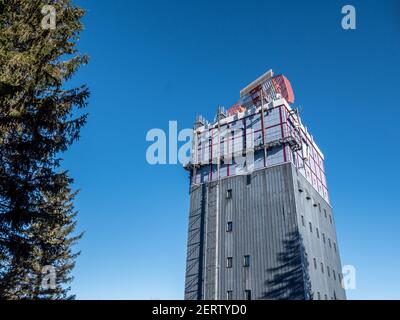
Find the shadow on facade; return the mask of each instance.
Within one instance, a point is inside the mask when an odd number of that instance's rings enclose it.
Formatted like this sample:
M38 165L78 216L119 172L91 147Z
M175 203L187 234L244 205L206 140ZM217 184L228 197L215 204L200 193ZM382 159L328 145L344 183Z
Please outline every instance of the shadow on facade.
M269 279L265 281L265 291L263 295L263 299L275 299L298 300L305 300L312 299L311 285L308 270L309 263L305 251L302 239L298 232L287 233L285 241L283 240L284 251L277 254L277 258L278 266L267 270L267 272Z

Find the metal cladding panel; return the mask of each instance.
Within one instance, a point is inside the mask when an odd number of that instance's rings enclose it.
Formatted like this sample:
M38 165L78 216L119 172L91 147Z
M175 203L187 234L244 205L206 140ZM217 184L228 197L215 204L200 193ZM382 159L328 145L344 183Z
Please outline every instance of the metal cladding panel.
M187 260L188 267L193 260L195 265L191 270L198 271L197 277L188 271L186 275L186 288L192 288L185 293L185 299L227 299L227 291L232 291L233 299L244 299L245 290L251 290L252 299L302 299L317 298L317 292L330 298L345 299L345 294L340 285L339 278L333 279L333 269L337 275L341 269L333 218L331 224L329 216L331 212L329 205L325 202L290 162L256 171L248 175L228 177L217 182L206 183L201 187L192 187L190 196L191 200L190 225L200 227L200 221L205 221L202 241L199 235L194 235L193 226L189 231L188 250L197 244L198 250L194 250ZM330 276L314 268L313 258L330 268L331 272ZM302 215L307 223L311 222L314 228L319 228L320 238L316 238L316 230L312 233L302 223ZM320 204L322 215L316 215L316 208L306 198L306 194ZM245 255L250 255L250 266L246 268L243 264ZM197 224L193 223L199 210L204 214ZM227 257L232 257L232 268L227 268ZM227 222L232 222L233 230L227 231ZM322 233L325 233L326 242L322 244ZM231 197L227 197L227 191L231 190ZM202 261L202 266L196 265L197 261ZM215 212L218 198L218 213ZM190 292L203 292L197 295ZM299 183L303 189L299 192ZM326 209L327 219L323 214ZM331 248L327 240L330 239ZM197 291L193 287L197 285Z
M304 225L300 222L299 227L308 254L308 258L310 265L310 277L314 294L314 298L318 299L318 291L322 299L325 299L325 295L330 299L346 299L345 292L340 282L342 269L336 235L334 220L331 206L325 200L310 184L308 180L301 174L297 170L293 169L293 173L295 185L296 209L299 222L304 218ZM316 260L317 268L314 267L314 259ZM324 272L322 272L321 263L324 265ZM329 267L330 274L328 274L327 267Z
M204 295L198 296L185 293L185 299L215 299L215 288L218 288L217 299L226 299L227 290L232 290L234 299L243 299L245 290L251 290L253 299L305 299L303 264L301 263L299 239L296 239L297 227L294 196L290 165L286 164L257 171L248 176L239 176L223 179L219 182L219 235L218 245L215 241L215 234L210 234L210 230L215 232L215 217L211 216L217 190L215 181L206 185L207 192L205 217L202 218L206 223L203 244L198 243L200 237L190 237L190 245L197 242L198 247L204 248L194 252L203 255L203 267L194 270L202 270L201 278ZM200 201L204 189L196 187L191 190L191 201ZM215 286L215 271L213 271L215 255L214 248L218 248L218 268L219 272L218 286ZM282 275L292 276L290 286L285 286L281 279ZM244 255L250 255L250 267L243 267ZM187 289L191 280L196 277L187 273L186 278ZM227 232L226 228L229 221L233 223L233 232ZM232 257L232 268L226 268L227 257ZM289 254L288 260L299 262L296 264L289 264L285 259L285 254ZM188 256L188 261L200 261L198 257ZM191 210L198 211L200 206L191 204ZM232 198L226 198L227 190L232 190ZM192 211L190 215L192 221L194 215ZM288 247L292 242L292 247Z
M220 236L221 264L230 254L233 259L233 265L232 269L222 267L219 282L219 298L224 300L227 290L233 290L233 299L244 299L244 290L251 290L253 299L269 299L287 298L300 299L304 298L304 292L295 291L290 288L286 290L276 290L283 285L279 280L282 273L289 273L298 266L287 266L286 261L280 261L280 257L286 251L285 243L296 230L293 196L290 190L289 178L290 172L284 167L278 166L265 170L261 170L248 176L240 176L221 182L221 195L228 189L232 189L232 199L221 198L220 214L221 218ZM299 277L292 284L294 288L302 287L303 278ZM226 232L223 227L231 220L233 224L233 232ZM250 255L250 267L243 267L245 255Z

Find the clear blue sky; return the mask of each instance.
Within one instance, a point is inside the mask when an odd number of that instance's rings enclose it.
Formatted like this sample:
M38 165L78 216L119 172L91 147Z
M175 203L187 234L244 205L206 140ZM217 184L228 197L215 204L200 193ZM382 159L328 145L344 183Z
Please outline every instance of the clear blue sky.
M66 153L64 165L75 179L75 187L82 189L75 203L79 213L79 229L86 232L78 247L82 252L74 271L75 280L72 287L78 298L183 299L189 195L187 174L180 165L152 166L146 163L145 153L149 143L145 141L146 132L153 128L167 129L169 120L177 120L179 129L191 127L196 114L200 113L211 119L218 104L229 106L237 100L241 88L270 68L287 76L291 81L298 105L302 105L302 119L316 139L326 158L327 178L335 216L342 263L354 265L357 270L357 290L347 292L348 298L400 298L400 232L399 187L400 175L395 163L400 157L399 145L400 1L258 1L81 1L76 1L88 10L79 49L91 56L90 64L82 68L73 80L74 84L87 83L91 90L88 125L82 130L82 138ZM344 31L341 27L341 7L352 3L357 9L357 30Z

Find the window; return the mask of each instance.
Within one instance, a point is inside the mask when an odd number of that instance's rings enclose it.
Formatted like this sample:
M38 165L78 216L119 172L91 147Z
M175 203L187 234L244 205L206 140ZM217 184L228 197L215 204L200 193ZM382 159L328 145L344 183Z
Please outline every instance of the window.
M332 223L332 217L330 213L329 218L331 225Z
M325 238L325 234L323 232L322 234L323 242L325 243L326 242Z
M244 258L243 266L245 267L249 267L250 265L250 257L249 255L245 255Z
M328 297L326 293L325 296L325 300L328 300Z
M227 224L226 230L227 232L231 232L233 230L233 226L232 221L228 221Z
M232 198L232 189L228 189L226 192L226 198L228 199Z
M318 300L321 300L321 295L319 291L317 293Z
M313 259L314 264L314 268L317 269L317 265L316 258Z
M302 226L305 227L305 224L304 217L302 214L301 217Z
M245 290L245 300L251 300L251 290Z
M336 279L336 273L334 269L332 269L333 277L335 281Z
M327 267L327 272L329 278L330 276L330 269L328 265Z
M312 228L312 224L310 221L309 224L310 231L312 234L313 230Z
M232 268L232 264L233 258L231 257L227 257L227 259L226 264L227 262L226 267L228 268Z
M233 291L232 290L228 290L227 293L227 300L232 300L233 298Z
M327 212L325 208L324 211L325 218L327 218Z
M324 273L324 266L322 262L321 263L321 272Z
M321 206L319 202L318 205L319 212L321 212Z
M249 173L246 178L246 183L247 185L251 184L251 176Z
M331 240L332 239L328 238L328 243L330 248L332 248L331 244Z
M303 192L303 188L299 181L298 182L298 190L299 192Z
M334 243L334 247L335 253L337 251L336 244L337 243Z
M317 238L320 238L319 234L319 230L317 227L316 230Z

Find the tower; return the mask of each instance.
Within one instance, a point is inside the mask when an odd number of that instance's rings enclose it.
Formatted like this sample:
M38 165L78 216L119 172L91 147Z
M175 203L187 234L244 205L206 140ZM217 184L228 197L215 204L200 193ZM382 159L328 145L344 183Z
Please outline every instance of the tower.
M270 70L240 91L240 100L227 111L220 107L212 124L199 117L194 127L191 160L185 167L190 173L190 201L185 288L185 299L346 299L342 283L341 265L331 205L329 199L324 166L324 157L313 137L302 123L297 109L293 108L294 96L290 81L283 75L276 75Z

